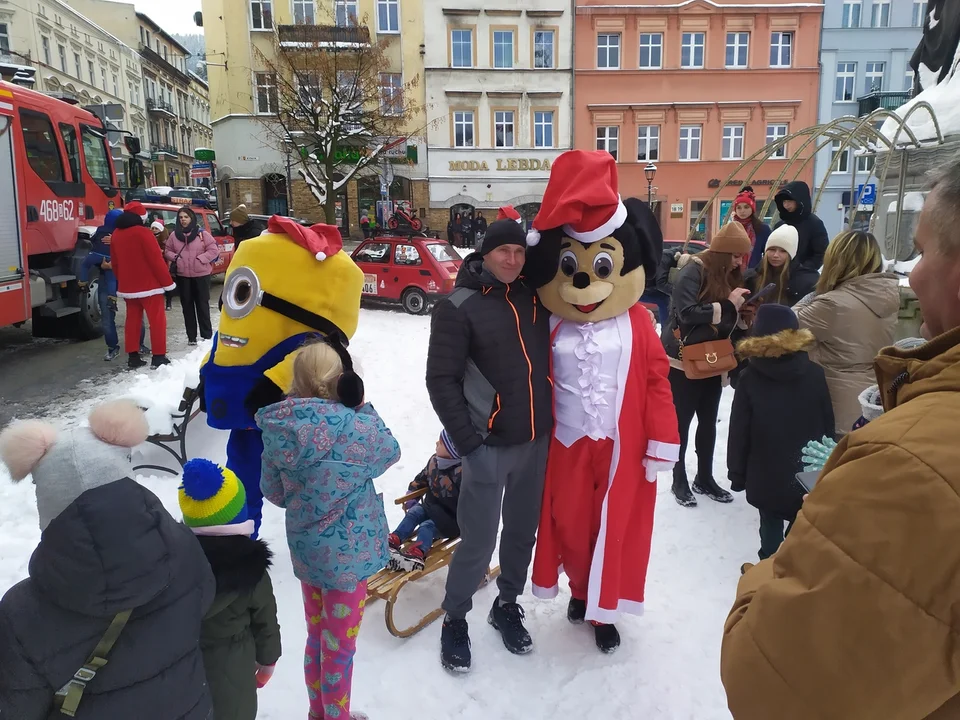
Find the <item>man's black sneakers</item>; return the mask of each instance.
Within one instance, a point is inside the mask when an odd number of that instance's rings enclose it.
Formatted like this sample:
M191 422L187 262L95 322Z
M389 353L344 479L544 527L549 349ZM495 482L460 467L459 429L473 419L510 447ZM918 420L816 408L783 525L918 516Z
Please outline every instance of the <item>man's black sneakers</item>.
M456 673L468 673L471 666L471 652L467 621L463 619L454 619L447 616L444 621L441 633L441 659L442 665L446 670Z
M532 651L533 645L531 637L523 625L525 615L522 607L516 603L506 603L501 605L498 597L494 602L488 617L488 622L499 631L505 646L511 653L519 655L526 654Z

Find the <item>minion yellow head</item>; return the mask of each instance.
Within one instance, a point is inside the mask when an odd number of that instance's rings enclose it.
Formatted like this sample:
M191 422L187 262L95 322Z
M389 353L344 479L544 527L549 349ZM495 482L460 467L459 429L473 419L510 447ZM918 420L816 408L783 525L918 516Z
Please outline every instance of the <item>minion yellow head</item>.
M305 319L297 309L330 322L349 339L357 329L364 274L342 249L337 228L330 229L337 233L336 242L318 246L316 235L305 239L302 231L312 232L324 225L311 228L290 227L290 234L273 232L243 241L236 252L225 278L215 364L226 367L252 365L271 349L290 337L323 329L300 321ZM328 255L316 251L319 246L335 250Z

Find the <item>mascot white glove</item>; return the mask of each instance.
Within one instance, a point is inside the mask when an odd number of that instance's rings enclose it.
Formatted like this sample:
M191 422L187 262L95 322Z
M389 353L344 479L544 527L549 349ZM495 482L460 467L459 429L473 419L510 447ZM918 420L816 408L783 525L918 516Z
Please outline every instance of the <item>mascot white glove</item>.
M652 482L656 482L658 473L672 470L675 464L674 462L655 459L650 457L645 457L642 463L646 470L645 476L647 481Z

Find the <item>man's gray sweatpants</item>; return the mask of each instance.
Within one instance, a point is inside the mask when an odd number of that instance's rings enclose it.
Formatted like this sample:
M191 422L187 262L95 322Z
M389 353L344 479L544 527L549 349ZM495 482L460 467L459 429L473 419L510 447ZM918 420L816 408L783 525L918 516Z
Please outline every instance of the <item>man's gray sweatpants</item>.
M472 608L472 598L483 580L496 545L502 507L503 529L500 541L500 574L498 582L502 602L515 602L525 586L538 526L550 438L548 434L530 443L511 446L482 446L464 458L458 508L458 522L461 532L461 539L449 566L445 597L442 607L451 618L462 619Z

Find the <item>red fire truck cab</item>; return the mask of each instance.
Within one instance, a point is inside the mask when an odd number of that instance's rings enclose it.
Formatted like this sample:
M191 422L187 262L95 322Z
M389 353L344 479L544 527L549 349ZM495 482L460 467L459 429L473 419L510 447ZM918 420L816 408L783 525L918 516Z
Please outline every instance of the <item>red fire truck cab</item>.
M88 240L109 210L123 205L103 123L94 115L80 107L16 85L0 81L0 326L22 324L32 318L34 335L69 335L87 339L102 334L97 296L97 279L94 275L86 289L78 284L80 266L89 246Z

